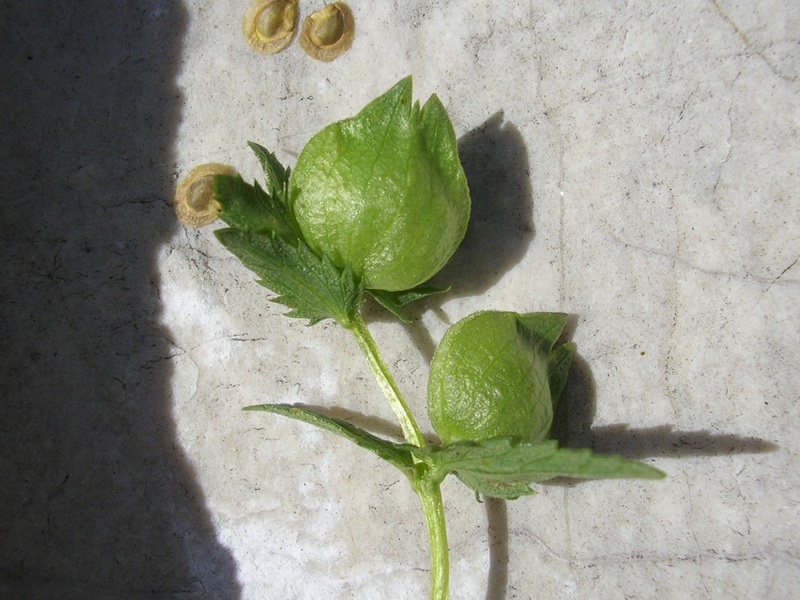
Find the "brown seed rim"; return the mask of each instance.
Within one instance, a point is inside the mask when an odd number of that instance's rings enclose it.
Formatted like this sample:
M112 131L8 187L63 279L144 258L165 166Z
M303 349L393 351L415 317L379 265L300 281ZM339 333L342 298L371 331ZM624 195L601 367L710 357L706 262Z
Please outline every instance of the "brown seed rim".
M354 17L349 7L343 2L334 2L313 13L305 18L300 38L300 45L312 58L326 62L334 60L350 48L354 39L355 29ZM341 19L341 30L337 32L338 36L335 40L328 42L322 41L318 33L321 29L330 25L331 19Z
M250 5L243 18L243 34L249 45L259 52L274 54L286 48L292 41L296 28L298 0L256 0ZM259 19L264 11L272 8L283 9L279 21L273 31L265 32L259 29ZM269 25L275 25L274 21Z
M194 227L200 227L211 223L217 219L221 211L221 207L214 197L211 185L211 178L218 174L236 175L237 171L231 166L220 163L206 163L193 168L179 183L174 196L174 210L179 220L186 225ZM198 184L205 187L199 191L195 189Z

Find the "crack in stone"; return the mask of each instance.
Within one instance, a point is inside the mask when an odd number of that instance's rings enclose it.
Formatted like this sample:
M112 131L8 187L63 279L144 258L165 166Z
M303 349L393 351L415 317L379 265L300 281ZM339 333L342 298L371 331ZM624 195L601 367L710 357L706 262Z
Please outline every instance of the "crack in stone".
M661 138L658 144L663 144L665 140L670 134L674 126L678 124L683 120L688 103L697 92L700 87L695 87L688 95L685 99L680 109L679 110L677 119L670 123Z
M574 566L574 561L567 558L562 554L555 550L540 537L533 533L532 531L527 530L523 532L519 532L524 537L532 541L549 556L571 568ZM567 546L566 553L571 555L572 551L571 545L569 543L569 530L568 507L565 511L565 515L567 519ZM517 532L511 531L512 535Z
M727 58L726 55L718 55L696 58L690 62L683 62L668 65L662 68L632 76L624 73L617 77L605 80L593 90L587 90L582 95L578 95L572 100L546 108L549 112L558 113L563 109L579 103L584 104L589 102L597 96L637 82L643 82L660 75L668 74L672 75L679 74L685 70L694 72L698 69L698 65L703 63L716 64L722 58Z
M796 265L797 265L800 260L800 255L794 259L794 261L784 269L774 278L770 286L770 287L783 277L783 275L791 269Z
M731 115L733 107L734 96L733 91L733 87L741 74L741 67L736 76L731 83L731 93L726 115L728 126L728 136L726 140L727 151L719 165L715 182L712 189L712 197L715 208L721 212L722 210L717 195L717 190L722 178L722 171L724 166L730 158L732 151L732 146L731 142L733 138L733 121Z
M717 277L723 277L750 282L771 285L778 283L779 276L775 278L754 275L748 272L738 273L722 270L709 269L698 265L686 259L681 257L676 253L672 253L628 242L621 238L613 232L609 232L609 237L623 247L639 251L645 254L673 261L687 269L704 274ZM800 258L799 256L798 259L783 271L788 271ZM789 282L793 284L797 282Z
M677 419L679 415L674 399L677 393L677 387L671 384L671 379L676 374L673 365L675 360L673 354L676 347L675 340L678 326L680 305L677 282L678 277L677 270L677 262L673 260L670 267L670 271L672 279L669 289L668 306L670 314L670 327L667 336L667 351L664 359L663 382L666 397L670 405L673 414Z
M735 563L743 562L764 561L776 557L777 553L767 550L745 553L728 552L711 547L703 548L695 538L696 551L675 553L641 552L632 551L627 553L612 553L569 558L563 554L555 550L538 536L529 531L517 532L511 531L512 536L516 534L532 541L550 557L560 562L571 569L579 569L630 563L642 563L659 564L675 562L692 562L699 565L708 560ZM788 562L796 562L796 557L787 555ZM568 549L565 554L570 555L572 551Z
M794 82L798 81L798 76L787 75L781 71L778 65L765 54L763 48L757 48L748 35L728 13L722 7L719 0L711 0L717 12L723 20L729 24L740 38L744 44L749 54L757 56L763 60L775 76L787 82Z
M694 506L691 485L689 482L688 475L684 472L684 478L687 490L687 498L689 505L689 514L694 517ZM696 531L694 526L690 524L689 528L698 554L702 553L702 548L697 537ZM705 578L702 569L699 569L699 578L707 597L710 597L709 590L705 582ZM700 564L699 559L696 562L699 568ZM692 517L691 521L695 521Z
M800 255L794 259L794 261L785 268L775 277L769 282L766 288L759 297L758 301L755 304L756 307L763 299L786 273L796 266L800 260ZM795 284L798 282L790 282L790 284Z
M712 548L708 548L694 553L677 553L673 554L649 552L633 552L625 554L612 554L573 559L569 561L572 565L583 568L637 562L656 564L676 562L691 562L698 563L708 560L719 560L736 563L740 562L763 561L773 558L773 553L765 551L756 553L742 554L728 553Z

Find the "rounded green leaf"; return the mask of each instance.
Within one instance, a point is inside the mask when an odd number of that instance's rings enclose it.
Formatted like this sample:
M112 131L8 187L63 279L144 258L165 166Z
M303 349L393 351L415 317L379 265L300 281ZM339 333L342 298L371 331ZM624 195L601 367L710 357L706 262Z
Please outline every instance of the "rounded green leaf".
M368 105L356 116L330 125L314 136L303 149L291 177L289 202L304 239L315 252L328 254L338 267L351 265L355 273L363 277L366 288L394 291L410 289L426 281L444 266L462 241L469 220L470 200L466 179L458 157L455 135L444 107L435 95L421 108L412 102L411 78L406 78Z
M552 423L553 411L548 372L548 354L553 342L540 338L526 323L530 316L509 312L486 311L473 314L455 324L447 331L432 360L428 386L428 413L434 428L444 443L470 440L479 441L501 436L510 436L527 442L543 440L547 437Z

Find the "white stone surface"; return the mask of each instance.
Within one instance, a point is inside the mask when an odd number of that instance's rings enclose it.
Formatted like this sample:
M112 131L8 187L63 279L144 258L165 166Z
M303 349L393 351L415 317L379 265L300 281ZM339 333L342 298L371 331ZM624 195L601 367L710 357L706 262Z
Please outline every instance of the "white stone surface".
M405 75L413 74L416 98L439 94L455 126L476 207L465 245L435 281L454 286L449 295L422 303L406 327L369 308L370 326L424 430L427 364L446 327L477 309L570 312L578 351L558 429L563 442L643 459L669 473L665 481L558 482L540 486L538 496L481 505L456 479L445 483L453 599L606 598L792 598L800 596L799 354L800 348L800 4L786 0L681 3L446 1L350 2L358 28L352 50L332 63L314 62L295 43L277 56L257 55L245 45L239 26L246 2L130 1L119 14L64 7L52 23L35 21L17 0L5 26L12 88L3 102L13 130L3 147L8 200L3 351L9 356L2 380L10 408L3 430L2 559L0 590L10 597L209 598L275 599L424 598L428 587L427 541L418 500L400 474L357 447L307 426L239 408L263 401L333 405L376 434L400 434L352 338L331 322L312 327L281 316L282 309L214 239L211 227L195 231L175 225L168 208L173 181L199 162L229 162L251 180L260 170L245 141L257 140L290 166L309 137L327 123L353 114ZM50 403L63 396L61 422ZM63 195L53 217L42 209ZM317 5L301 0L301 19Z

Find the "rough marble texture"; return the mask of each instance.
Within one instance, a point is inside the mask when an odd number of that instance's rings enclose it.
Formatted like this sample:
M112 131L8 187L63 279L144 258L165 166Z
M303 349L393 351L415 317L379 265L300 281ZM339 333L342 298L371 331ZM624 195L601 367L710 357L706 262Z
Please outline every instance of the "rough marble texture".
M557 482L540 486L537 497L480 504L456 479L445 483L453 598L792 598L800 595L799 355L800 350L800 4L787 0L682 3L446 1L350 2L358 28L352 49L333 63L314 62L295 43L277 56L256 55L244 44L239 23L247 2L153 0L67 3L10 1L0 22L4 81L0 104L6 125L0 169L3 184L2 371L3 415L0 428L0 596L19 598L416 599L428 593L427 541L417 499L401 475L361 449L304 425L238 409L261 400L341 406L340 413L383 435L398 436L392 415L347 333L329 322L310 329L289 318L214 239L212 229L190 230L175 223L169 204L175 180L201 161L230 162L252 179L259 169L244 142L258 140L291 165L308 137L330 121L350 115L406 74L412 74L418 99L437 92L453 118L475 210L465 244L435 281L454 286L448 295L422 303L406 327L370 306L369 324L425 432L432 431L424 413L427 364L446 327L476 309L568 311L578 352L556 429L562 442L646 460L670 474L664 482Z

